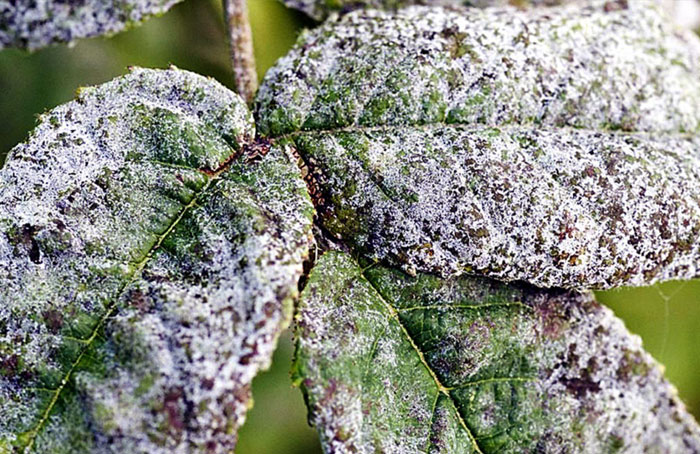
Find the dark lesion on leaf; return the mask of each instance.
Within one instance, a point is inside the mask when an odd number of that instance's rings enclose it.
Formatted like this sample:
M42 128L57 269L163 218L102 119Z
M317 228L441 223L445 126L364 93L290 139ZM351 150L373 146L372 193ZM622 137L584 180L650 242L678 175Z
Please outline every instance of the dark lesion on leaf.
M272 146L272 141L264 137L257 137L254 141L244 144L241 156L245 163L250 164L260 162L265 155L266 157Z
M64 319L62 313L55 309L48 309L42 314L45 322L50 332L57 334L60 332L64 324Z
M41 229L30 224L25 224L18 228L14 228L7 232L7 236L10 244L14 245L16 254L27 254L32 263L41 264L41 250L35 236Z
M570 378L562 378L561 381L569 392L575 395L578 399L582 399L587 395L596 393L601 390L599 383L595 382L588 374L582 374L581 376Z
M331 206L326 199L323 189L324 185L323 183L324 177L320 169L314 165L313 158L309 157L306 159L300 154L296 146L290 147L307 187L308 192L315 207L319 215L329 215L331 211Z

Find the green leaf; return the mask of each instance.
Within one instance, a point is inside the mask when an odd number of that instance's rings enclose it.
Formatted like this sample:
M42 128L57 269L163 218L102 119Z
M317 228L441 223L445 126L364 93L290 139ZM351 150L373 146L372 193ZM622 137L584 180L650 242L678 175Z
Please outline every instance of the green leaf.
M7 1L0 1L0 49L7 47L15 47L34 50L56 43L71 43L76 39L117 33L154 15L162 14L181 0L19 0Z
M511 5L519 7L534 6L548 6L572 2L580 0L282 0L289 7L301 10L316 20L322 20L332 13L337 12L342 13L350 10L362 8L395 9L412 5L483 7L504 6ZM611 5L617 3L613 1Z
M133 453L229 453L236 444L236 432L250 406L250 384L257 371L267 367L281 330L288 324L311 237L312 206L290 149L255 140L252 117L241 99L215 81L181 70L138 70L101 86L81 90L76 100L45 113L28 141L13 148L0 175L0 380L0 452L75 453L110 452Z
M268 73L257 99L258 127L264 135L292 139L306 164L324 228L336 237L351 243L363 253L401 267L409 272L426 271L448 276L470 271L507 281L522 280L544 287L599 288L649 284L664 280L700 276L700 40L675 28L651 1L623 2L611 9L610 2L592 1L586 6L523 10L408 8L395 13L359 11L334 20L302 36L293 51Z
M640 338L630 335L611 311L597 304L589 293L581 294L559 290L542 290L526 285L509 285L482 278L465 276L446 280L422 273L415 277L377 265L361 268L348 254L332 252L320 257L302 294L297 321L297 348L293 374L307 397L311 423L317 427L325 452L482 453L545 452L549 453L692 452L700 451L700 429L677 399L675 389L665 381L660 368L641 347Z

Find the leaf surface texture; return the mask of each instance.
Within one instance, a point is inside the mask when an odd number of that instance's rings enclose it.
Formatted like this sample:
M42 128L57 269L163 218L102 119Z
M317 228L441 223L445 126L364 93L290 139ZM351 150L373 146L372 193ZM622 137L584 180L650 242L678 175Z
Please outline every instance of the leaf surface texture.
M528 285L509 285L483 278L463 276L446 280L422 273L413 278L399 271L375 265L363 268L345 253L330 252L320 258L302 295L297 323L297 348L294 372L309 405L311 422L317 427L325 452L354 453L570 453L697 452L700 448L700 429L676 398L675 389L665 381L659 366L642 350L639 337L630 335L611 311L597 304L590 295L560 290L540 290Z
M653 2L596 2L537 9L454 9L411 7L394 12L355 11L303 35L294 50L269 72L257 97L258 126L267 136L292 138L307 166L322 222L331 235L351 243L363 253L401 267L411 273L426 271L448 276L473 271L506 281L523 280L542 287L607 288L698 276L700 259L700 40L676 29Z
M183 70L138 70L101 86L82 89L76 100L45 113L28 141L13 148L0 175L0 380L0 452L75 453L230 453L250 402L250 383L258 371L268 366L278 335L291 318L291 305L311 239L312 207L299 171L287 148L254 142L253 118L240 98L216 82Z
M288 7L299 9L315 19L321 20L333 13L342 13L361 8L373 8L390 10L412 5L463 7L501 7L510 5L519 7L534 6L549 6L573 2L581 0L282 0Z
M181 0L4 0L0 0L0 49L7 47L15 47L34 50L56 43L71 43L76 39L104 35L111 35L134 25L154 15L162 14Z

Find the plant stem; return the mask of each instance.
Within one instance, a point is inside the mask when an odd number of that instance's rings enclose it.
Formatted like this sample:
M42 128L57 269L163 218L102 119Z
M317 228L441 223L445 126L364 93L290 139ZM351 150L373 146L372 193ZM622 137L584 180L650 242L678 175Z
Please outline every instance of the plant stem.
M230 45L230 52L234 76L235 91L251 106L257 87L257 77L255 61L253 50L253 41L246 0L223 0Z

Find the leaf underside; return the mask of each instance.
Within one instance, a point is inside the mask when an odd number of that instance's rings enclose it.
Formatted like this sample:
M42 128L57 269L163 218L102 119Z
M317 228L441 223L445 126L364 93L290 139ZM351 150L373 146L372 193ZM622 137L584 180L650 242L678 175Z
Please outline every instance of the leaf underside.
M548 453L699 452L700 430L676 398L675 389L664 380L659 366L642 350L639 338L630 335L611 311L597 304L590 295L556 290L540 290L527 285L509 285L482 278L466 276L444 280L424 273L414 277L377 265L361 268L348 254L331 252L320 258L302 295L297 319L297 347L294 372L310 407L310 421L317 426L325 452L458 453L494 453L537 452Z
M665 280L697 277L700 270L700 42L694 35L676 30L653 1L621 2L613 9L609 2L592 0L581 5L522 10L511 8L493 10L410 7L394 13L360 10L332 20L301 37L295 48L268 73L257 98L258 127L264 135L292 139L307 166L323 226L334 236L350 243L367 255L401 267L410 273L426 271L448 276L473 271L506 281L523 280L539 286L587 289L649 284Z
M28 141L12 150L0 175L0 266L0 329L0 452L75 453L229 453L235 445L236 433L250 404L250 381L260 369L268 366L279 333L288 323L311 236L312 207L298 169L286 149L263 144L258 157L247 152L255 133L251 116L241 99L214 81L182 70L138 70L99 87L83 89L76 100L46 113Z
M35 50L56 43L71 43L76 39L117 33L154 15L165 13L168 9L181 0L81 0L77 1L43 0L0 0L0 48L13 47Z

